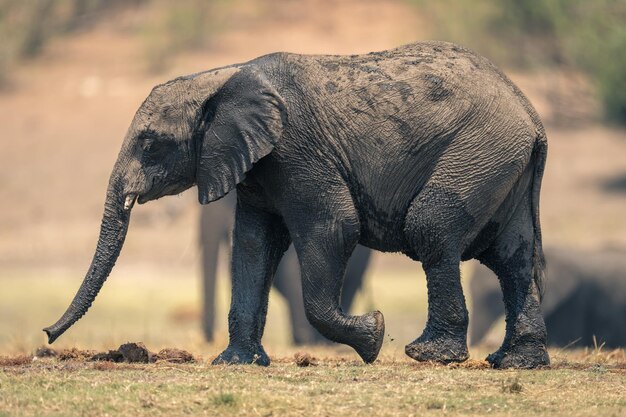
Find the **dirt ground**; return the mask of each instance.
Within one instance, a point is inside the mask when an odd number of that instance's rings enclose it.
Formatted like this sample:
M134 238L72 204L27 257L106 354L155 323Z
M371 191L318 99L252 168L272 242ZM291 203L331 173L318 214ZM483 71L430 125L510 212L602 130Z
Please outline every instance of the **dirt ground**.
M303 353L275 358L269 369L256 366L208 366L204 360L188 364L175 364L165 361L148 364L137 364L87 361L74 358L45 358L33 360L29 357L0 358L0 416L19 415L99 416L106 415L161 416L195 415L322 416L396 416L439 415L462 416L532 416L555 415L580 416L620 416L626 409L626 373L623 353L598 355L580 352L561 355L552 370L517 371L497 371L486 369L483 361L470 361L460 366L444 366L426 363L419 364L404 358L386 357L369 366L339 355L320 356L312 366L302 367L298 359Z
M42 56L23 65L15 75L13 87L0 93L0 228L0 271L9 267L26 268L55 266L84 268L88 265L97 236L106 183L126 129L136 109L154 85L179 75L249 59L264 53L280 50L307 53L357 53L388 48L429 36L414 8L401 1L342 1L284 1L280 7L269 1L238 1L226 28L216 33L207 51L184 54L173 59L167 72L159 75L146 75L142 39L132 31L133 22L143 17L141 8L125 12L75 36L55 40ZM594 116L598 111L587 80L574 74L536 72L531 74L511 74L548 122L550 152L542 199L542 218L546 243L579 246L626 244L626 192L605 190L603 183L626 174L626 131L604 126ZM129 235L120 264L165 264L189 270L196 259L196 217L198 208L195 193L191 190L176 198L166 198L135 210Z

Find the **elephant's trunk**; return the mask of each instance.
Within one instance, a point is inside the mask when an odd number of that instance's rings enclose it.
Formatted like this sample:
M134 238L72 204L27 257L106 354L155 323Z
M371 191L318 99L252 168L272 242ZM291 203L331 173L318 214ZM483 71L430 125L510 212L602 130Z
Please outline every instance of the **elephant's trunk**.
M127 201L125 206L125 199L121 177L114 171L109 183L99 237L95 253L88 271L77 293L63 316L53 325L44 329L48 336L49 344L53 342L87 312L110 273L117 259L123 245L129 224L131 204Z

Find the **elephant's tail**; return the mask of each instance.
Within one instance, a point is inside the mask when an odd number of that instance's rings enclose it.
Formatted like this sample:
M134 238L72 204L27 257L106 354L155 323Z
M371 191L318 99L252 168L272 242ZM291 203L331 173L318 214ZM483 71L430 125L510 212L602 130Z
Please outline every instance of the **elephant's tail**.
M544 172L547 154L547 139L543 128L539 130L533 151L534 171L531 193L532 214L534 231L533 274L533 279L539 292L540 300L543 296L544 290L544 280L545 258L542 245L542 237L540 224L539 211L540 192L543 174Z

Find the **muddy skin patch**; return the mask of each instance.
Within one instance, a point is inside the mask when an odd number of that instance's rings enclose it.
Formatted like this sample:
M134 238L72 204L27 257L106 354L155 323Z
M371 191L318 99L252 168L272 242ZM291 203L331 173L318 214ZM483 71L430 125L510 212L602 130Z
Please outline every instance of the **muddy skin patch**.
M452 94L452 92L444 87L444 83L442 78L438 76L430 74L425 75L425 79L428 85L428 96L431 101L435 102L440 101L446 98Z
M424 63L429 64L434 62L433 58L431 57L425 56L419 58L411 59L404 61L404 64L410 66L424 64Z
M338 63L334 62L321 62L320 65L324 68L330 71L334 72L338 71L340 67Z
M331 81L330 81L326 83L325 88L327 92L331 94L335 94L337 91L337 84Z
M414 95L414 91L412 87L407 83L402 81L396 82L387 82L379 83L378 86L382 91L391 93L395 93L399 94L401 98L403 103L406 103L409 98Z
M355 68L365 73L371 74L373 76L378 79L392 80L392 78L382 69L378 67L378 62L373 63L377 66L363 64L355 65Z
M389 116L389 118L396 126L396 128L402 137L409 137L413 134L413 130L412 128L407 122L400 118L395 116Z

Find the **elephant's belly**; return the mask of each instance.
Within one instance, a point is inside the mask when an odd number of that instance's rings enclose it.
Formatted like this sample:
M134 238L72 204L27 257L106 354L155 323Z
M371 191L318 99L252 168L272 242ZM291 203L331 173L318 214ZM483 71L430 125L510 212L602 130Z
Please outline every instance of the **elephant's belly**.
M406 252L409 248L405 237L404 226L406 214L411 203L421 191L434 167L436 158L425 158L420 155L414 155L405 150L410 147L405 144L391 148L378 148L371 144L376 141L370 137L366 137L362 140L373 150L374 158L360 155L360 158L354 158L350 161L353 172L350 187L361 224L361 234L362 244L377 250L388 252ZM396 138L395 142L402 143L402 138Z
M367 247L384 252L405 252L407 249L404 230L403 229L405 212L398 210L388 213L361 206L358 210L360 219L360 238L359 243Z
M397 236L394 238L376 234L369 231L364 231L362 228L359 244L369 248L383 252L406 252L407 250L402 240Z

